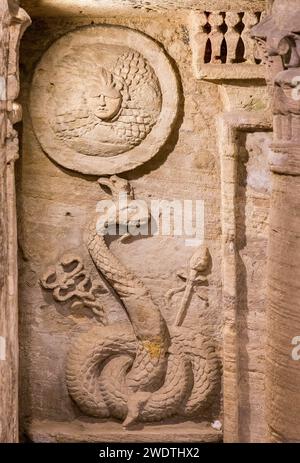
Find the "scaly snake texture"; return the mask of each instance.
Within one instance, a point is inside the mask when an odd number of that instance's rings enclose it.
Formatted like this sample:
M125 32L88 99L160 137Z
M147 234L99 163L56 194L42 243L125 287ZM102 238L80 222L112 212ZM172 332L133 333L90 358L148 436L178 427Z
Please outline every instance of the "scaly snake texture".
M97 268L113 288L128 315L131 324L116 324L108 326L96 326L86 332L79 334L72 342L68 357L66 378L69 393L83 412L88 415L101 418L113 417L124 421L123 425L127 426L135 421L154 422L176 415L187 417L199 416L199 412L208 404L219 377L218 361L213 345L206 335L190 328L174 327L169 329L158 308L153 301L150 293L141 280L135 277L111 252L106 245L105 238L97 233L94 220L89 227L87 244L89 252Z

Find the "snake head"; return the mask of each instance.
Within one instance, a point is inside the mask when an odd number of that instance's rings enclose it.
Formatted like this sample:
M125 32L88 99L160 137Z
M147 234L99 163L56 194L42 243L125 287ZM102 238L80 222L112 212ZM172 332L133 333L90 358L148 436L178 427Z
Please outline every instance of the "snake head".
M144 229L148 235L148 224L150 217L148 206L145 201L134 199L134 194L133 189L128 181L115 175L108 178L99 178L98 183L103 186L105 186L109 189L112 196L112 204L107 209L100 222L107 230L116 225L119 225L119 235L135 236L143 233ZM143 227L147 226L146 231Z
M119 196L121 195L125 195L130 199L134 199L134 192L132 187L128 181L115 175L114 175L109 178L104 177L100 177L97 181L98 181L99 185L107 187L110 191L111 196L112 195L113 199L118 200Z

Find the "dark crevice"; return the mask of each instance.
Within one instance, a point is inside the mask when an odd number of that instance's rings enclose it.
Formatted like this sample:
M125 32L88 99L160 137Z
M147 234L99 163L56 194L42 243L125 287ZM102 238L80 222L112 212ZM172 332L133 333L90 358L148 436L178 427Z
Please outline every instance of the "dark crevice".
M212 50L211 43L210 39L208 39L206 45L205 51L204 62L206 64L211 62L212 56Z
M220 60L222 64L226 63L227 59L227 44L225 38L222 40L221 47L221 51Z

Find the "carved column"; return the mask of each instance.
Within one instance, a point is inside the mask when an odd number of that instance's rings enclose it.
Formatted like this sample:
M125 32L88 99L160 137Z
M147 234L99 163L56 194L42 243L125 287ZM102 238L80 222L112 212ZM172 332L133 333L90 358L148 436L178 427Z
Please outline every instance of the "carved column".
M271 162L271 169L273 173L273 187L271 207L268 277L268 294L269 300L267 316L268 334L266 355L267 365L266 378L268 421L271 440L277 442L289 442L300 441L300 363L292 358L292 339L300 335L300 179L300 25L300 0L275 0L270 14L257 26L253 30L253 34L261 43L265 43L269 59L270 81L274 99L273 109L274 115L274 137L273 150L275 154Z
M18 58L19 42L23 32L31 21L24 10L20 8L14 0L2 0L0 4L0 442L16 442L18 438L18 316L17 293L17 245L14 168L14 162L18 156L18 137L12 125L21 119L21 109L15 101L19 92Z

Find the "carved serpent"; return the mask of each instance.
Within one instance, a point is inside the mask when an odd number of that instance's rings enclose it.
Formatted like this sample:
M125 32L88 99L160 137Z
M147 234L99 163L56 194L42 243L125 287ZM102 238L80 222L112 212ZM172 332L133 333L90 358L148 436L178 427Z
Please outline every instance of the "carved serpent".
M168 328L148 289L111 252L106 244L103 230L96 229L96 222L94 219L89 227L87 245L90 254L97 268L117 293L131 323L131 327L126 324L105 326L96 326L75 338L71 345L67 365L67 384L69 392L82 411L89 415L104 418L110 416L124 420L123 426L127 426L135 421L158 421L176 414L183 416L194 416L206 404L218 380L218 361L212 344L204 334L181 327ZM103 179L98 182L109 186L113 193L124 191L129 201L126 207L130 217L130 210L133 194L127 182L114 176L109 180ZM107 227L115 222L121 223L119 210L116 216L109 213L103 226ZM148 213L137 219L140 221L149 221Z

